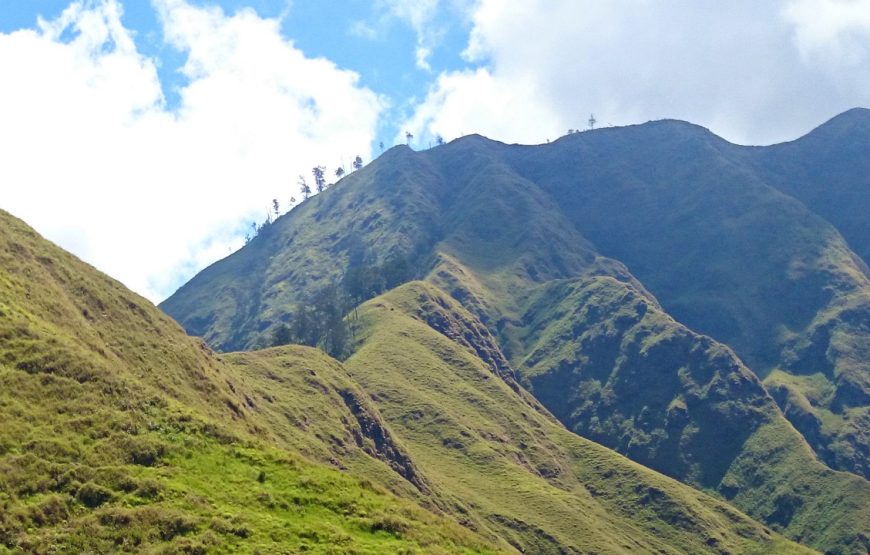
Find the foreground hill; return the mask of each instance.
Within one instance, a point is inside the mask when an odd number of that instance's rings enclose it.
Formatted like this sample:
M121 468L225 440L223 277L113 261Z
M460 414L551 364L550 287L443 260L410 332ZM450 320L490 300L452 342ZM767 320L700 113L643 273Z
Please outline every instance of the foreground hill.
M720 501L658 474L567 431L513 380L490 333L471 314L430 284L412 284L373 300L358 311L353 355L344 365L311 348L294 346L217 356L141 298L41 238L21 222L0 211L0 476L0 552L289 552L372 553L620 552L697 553L709 551L798 553L807 552Z
M310 435L276 426L254 406L256 373L239 372L219 360L146 301L47 242L19 221L0 211L0 473L0 552L179 552L283 550L374 553L395 552L497 552L503 549L411 500L400 499L362 475L350 475L300 456L302 451L334 458L315 435L327 424L313 423ZM384 458L357 448L352 441L339 452L352 467L367 468L370 477L395 475ZM333 436L367 438L358 421L380 422L364 401L353 413L342 404L330 407L335 418L351 417ZM312 350L292 353L294 373L334 372L334 364ZM314 381L322 400L329 401L328 387Z
M870 491L867 480L870 322L870 284L866 265L834 223L788 192L770 162L777 149L737 147L689 123L665 121L627 128L576 134L540 147L507 146L474 136L419 154L400 146L282 217L239 252L203 271L160 306L192 332L220 349L243 349L271 343L274 331L306 305L323 288L398 261L411 270L394 282L421 277L448 293L487 328L522 383L569 428L694 486L715 490L748 513L809 544L826 549L867 549ZM846 114L808 137L823 137L831 125L864 132L865 111ZM854 148L843 153L841 163L861 167L869 153ZM811 176L805 176L802 190L820 186ZM855 230L848 240L860 242L862 234ZM852 194L864 198L859 180Z

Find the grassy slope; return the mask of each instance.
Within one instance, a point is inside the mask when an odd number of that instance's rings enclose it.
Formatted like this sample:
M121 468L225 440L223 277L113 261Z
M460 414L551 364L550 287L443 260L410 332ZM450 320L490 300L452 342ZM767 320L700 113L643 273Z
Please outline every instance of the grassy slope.
M414 257L417 252L425 254L426 246L432 243L440 217L438 200L434 196L444 188L443 177L434 174L425 164L410 164L411 151L406 147L396 147L381 157L384 162L350 174L333 187L296 207L258 235L250 244L199 274L159 306L175 318L193 335L202 336L214 347L223 351L249 349L259 344L281 317L294 310L300 298L341 279L351 256L371 255L373 262L382 262L395 252Z
M256 373L244 373L217 360L199 341L187 337L179 327L144 300L42 239L21 222L0 211L0 445L0 550L40 552L72 551L247 552L281 549L356 553L496 551L487 542L452 521L428 512L412 501L399 499L370 481L304 459L291 448L306 443L301 436L283 438L285 428L257 407ZM365 455L366 437L354 415L343 433L360 435L361 448L344 447L349 463L375 479L393 474L382 457ZM335 364L305 350L294 355L296 367L308 373L333 373ZM311 434L309 443L315 456L332 444ZM356 414L377 422L364 405ZM342 403L334 412L339 416L352 414Z
M861 256L866 264L870 264L870 221L866 216L870 211L870 197L867 193L870 186L870 159L867 155L866 145L870 143L870 108L856 108L834 118L798 140L764 149L747 149L746 159L761 171L772 185L802 201L804 205L836 226L854 252Z
M794 536L826 549L866 549L870 487L866 480L831 471L818 463L798 433L788 424L757 378L727 347L687 329L664 313L654 298L618 263L600 257L588 258L588 243L577 236L556 208L533 194L534 186L514 176L520 187L503 187L497 196L485 182L510 183L503 166L493 163L480 166L480 182L470 177L449 232L437 247L442 254L429 278L478 314L494 329L533 393L569 428L667 474L702 487L717 489L745 510ZM775 433L780 445L793 444L789 458L749 440L756 434ZM487 231L505 221L525 221L520 239ZM740 462L748 460L768 468L763 474L750 474ZM556 268L571 268L562 275L577 276L565 281ZM465 148L482 150L493 147L485 143ZM858 452L853 461L864 461Z
M615 449L648 466L698 486L714 489L750 514L813 546L859 552L867 548L870 517L870 485L864 479L825 468L782 416L760 382L729 349L678 324L638 292L610 277L560 281L540 288L525 314L528 355L519 363L532 390L571 430Z
M646 552L701 552L716 547L743 552L804 552L724 504L627 461L562 429L534 400L498 373L506 364L485 328L452 301L429 287L426 299L444 307L436 320L434 307L406 299L399 309L419 308L454 341L403 313L401 322L374 323L364 312L368 338L352 365L354 375L398 379L399 396L421 392L404 372L411 354L441 371L426 378L427 386L443 389L442 401L460 390L472 407L484 402L488 411L466 413L466 426L430 426L397 440L369 398L348 376L342 365L309 348L290 347L215 357L141 299L45 241L15 219L0 212L2 326L0 330L0 414L4 423L0 438L0 549L33 551L246 552L283 550L333 553L494 552L525 544L538 553L570 545L615 552L628 545ZM396 360L396 347L407 355L399 367L373 372L363 353L386 347L394 350L384 361ZM474 457L482 466L468 464L458 443L444 444L443 432L462 442L464 429L481 439ZM460 516L477 534L414 503ZM514 426L524 415L523 442L513 445ZM378 389L377 405L392 409L390 393ZM323 458L352 471L348 474L311 461ZM448 378L470 372L476 377L463 385ZM372 482L383 483L409 499L399 499ZM396 342L404 333L418 325L414 339ZM494 481L490 470L498 470L512 482ZM482 417L498 407L498 416L489 421ZM426 418L431 407L419 405L419 415Z
M565 430L531 398L497 375L498 362L484 363L477 351L495 343L471 314L440 290L422 282L412 282L367 303L360 309L360 344L346 364L355 379L375 398L383 416L436 489L464 516L471 527L501 536L526 552L549 553L590 551L620 553L626 550L700 552L713 549L744 553L795 549L771 539L766 531L725 504L650 471Z
M850 249L836 228L812 212L807 206L777 189L807 191L820 186L813 175L792 169L793 187L785 188L777 170L764 166L759 159L776 157L783 149L746 149L729 144L702 129L680 122L657 122L652 124L565 137L546 150L514 149L506 155L518 171L558 199L563 212L602 253L624 262L675 319L734 348L750 367L764 377L777 368L794 377L802 386L789 388L789 394L815 410L799 414L793 408L788 415L830 466L866 475L870 443L865 426L870 417L870 365L867 350L870 339L870 278L865 264ZM840 152L843 172L858 172L869 163L866 151ZM867 188L853 178L836 187L839 201L857 196L866 204ZM870 131L870 121L845 115L854 124L845 136L857 140ZM817 383L820 376L835 393L830 396L803 396L801 391ZM835 139L810 135L805 141L818 145ZM833 200L825 204L825 215L835 212ZM853 237L861 234L850 223ZM779 380L775 387L788 387Z
M258 298L260 308L245 325L243 345L252 345L311 289L342 274L354 249L347 236L382 259L395 249L416 255L422 274L433 268L429 278L459 300L491 329L511 361L522 362L531 347L525 336L527 306L538 285L551 280L608 276L624 283L658 307L647 285L678 320L729 344L768 374L768 384L782 403L786 413L829 464L860 472L866 461L866 405L861 405L866 377L866 290L862 271L836 231L797 202L763 183L752 167L730 158L734 147L687 123L663 122L642 126L574 135L547 147L509 147L473 136L421 154L401 147L280 219L260 244L271 244L262 257L252 245L200 274L163 305L191 331L213 333L219 345L235 345L223 328L190 326L220 314L235 314L231 305L210 300L211 292L232 288L245 298ZM244 278L225 269L238 257L268 263L270 279L251 288L239 285ZM759 391L738 388L752 396L732 400L738 405L751 406ZM781 524L781 516L760 508L753 513ZM632 274L619 262L598 255L597 248L628 263ZM770 419L781 418L769 404L759 409ZM786 425L781 432L798 445L801 439ZM762 493L769 484L752 482L742 485ZM746 420L736 425L756 430L759 421ZM774 474L787 475L792 469L775 467ZM799 468L811 478L813 465ZM858 531L841 529L845 539ZM786 375L788 388L775 379ZM768 369L774 360L782 369Z

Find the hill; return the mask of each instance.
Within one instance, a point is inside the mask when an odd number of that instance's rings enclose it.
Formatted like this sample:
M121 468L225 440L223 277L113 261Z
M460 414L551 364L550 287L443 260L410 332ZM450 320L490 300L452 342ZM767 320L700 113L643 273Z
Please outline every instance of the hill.
M0 212L0 475L0 552L245 552L285 550L321 552L501 552L501 548L410 499L400 499L372 480L395 474L380 453L367 454L366 434L380 419L364 401L352 411L343 404L329 405L340 427L334 438L360 437L361 449L352 440L338 451L348 466L367 470L351 475L300 454L304 451L334 459L325 447L333 437L316 438L327 423L312 424L308 436L275 424L256 406L257 373L240 371L216 358L200 341L191 338L151 304L49 243L5 212ZM335 373L335 364L311 349L289 352L299 374ZM309 379L324 401L331 399L326 386ZM276 367L283 367L282 358L275 356ZM342 390L359 391L342 382Z
M293 346L218 356L143 299L46 241L21 222L0 211L0 420L0 552L245 552L386 553L619 552L628 547L641 552L807 552L718 500L664 477L568 432L512 379L492 337L473 316L431 285L412 283L360 307L355 325L354 354L343 364L312 348ZM420 364L417 375L408 374L408 363Z
M397 264L407 270L389 283L383 277L363 298L401 282L420 277L447 292L488 329L520 382L569 428L695 486L717 491L750 514L818 548L866 544L868 417L868 271L859 254L822 212L787 192L771 161L781 147L751 148L732 145L698 127L682 122L667 121L570 135L551 144L533 147L509 146L472 135L420 154L399 146L282 217L241 250L202 272L160 306L192 332L222 351L270 344L274 330L305 308L321 289ZM865 129L861 110L843 115L847 135ZM852 148L839 163L861 168L868 153ZM637 379L649 379L657 390L637 390ZM805 174L804 190L822 186Z

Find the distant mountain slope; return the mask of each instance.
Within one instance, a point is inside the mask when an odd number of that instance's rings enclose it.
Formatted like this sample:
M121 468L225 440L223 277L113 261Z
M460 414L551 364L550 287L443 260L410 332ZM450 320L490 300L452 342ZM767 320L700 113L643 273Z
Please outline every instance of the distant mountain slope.
M359 345L346 364L353 377L371 394L382 414L441 496L454 502L454 512L462 513L474 529L492 531L524 553L622 553L628 551L694 553L708 551L748 552L767 542L765 530L753 526L726 504L649 471L565 430L532 398L499 373L498 348L484 327L458 303L433 286L414 281L366 303L360 310ZM490 361L489 365L480 358L482 351ZM779 549L773 543L763 549Z
M851 249L859 255L866 264L870 263L870 201L870 109L855 108L832 119L798 140L762 149L747 149L747 160L755 165L770 183L782 191L802 201L804 205L834 225L847 241Z
M794 198L783 194L772 184L784 185L778 172L761 172L758 159L748 164L746 148L731 145L700 128L679 122L658 122L646 125L566 137L547 150L513 149L508 157L520 172L559 200L564 213L601 252L626 264L675 319L728 345L776 389L789 391L776 396L781 400L789 397L800 401L782 404L788 415L829 465L867 476L870 457L870 356L870 279L867 267L850 249L835 227ZM870 127L864 110L839 117L859 143ZM844 168L860 168L870 164L870 149L846 149L840 154ZM853 178L839 188L870 203L870 187ZM790 182L805 191L825 187L806 176L802 183L794 171ZM817 143L830 123L804 140ZM754 157L768 156L766 149L751 149Z
M449 293L488 327L514 368L545 404L576 431L607 430L595 438L691 483L718 488L739 506L798 537L813 537L819 546L859 540L867 481L830 472L814 463L800 436L783 419L783 412L827 465L861 475L867 474L870 324L870 288L866 267L834 225L786 191L762 158L775 148L748 148L729 144L701 128L683 122L667 121L577 134L537 147L507 146L474 135L419 154L400 146L282 217L239 252L203 271L160 306L192 332L221 349L250 348L270 341L272 331L321 287L339 282L349 270L402 256L424 277ZM646 407L642 395L623 399L611 390L610 405L595 421L577 381L554 379L550 389L563 397L543 396L532 378L559 370L563 376L613 373L618 367L586 368L595 346L577 342L595 321L582 318L568 325L586 307L586 297L569 294L562 314L534 310L545 291L563 292L593 281L626 288L610 311L617 316L639 302L672 324L665 327L681 340L664 350L675 359L653 367L665 377L674 401L684 387L679 370L691 363L687 357L732 349L738 357L711 357L721 375L741 380L739 387L724 387L726 400L704 391L689 419L718 414L706 429L742 429L721 447L731 449L728 461L701 456L708 444L687 442L669 463L649 449L660 439L645 439L665 421L670 405ZM856 505L829 502L852 517L820 513L810 489L801 490L801 480L842 492L855 484ZM542 347L553 354L577 350L562 369L537 365L528 357ZM530 320L540 328L571 329L557 343L542 345L529 334ZM773 429L795 456L766 451L755 435ZM744 459L772 465L770 474L726 474ZM614 342L626 331L618 318L602 325ZM849 163L861 167L864 153L856 148ZM821 531L830 523L852 522L829 529L836 539ZM619 352L639 365L644 361L628 352Z

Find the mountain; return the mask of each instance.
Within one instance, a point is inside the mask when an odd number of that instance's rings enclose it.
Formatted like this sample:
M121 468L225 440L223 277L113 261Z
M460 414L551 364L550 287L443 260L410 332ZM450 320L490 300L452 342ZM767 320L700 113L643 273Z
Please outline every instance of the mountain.
M870 323L870 276L863 254L868 247L859 212L839 211L838 203L860 206L870 195L864 175L870 152L855 146L870 130L866 109L845 113L791 145L741 148L697 126L673 120L573 134L547 145L517 147L471 135L423 153L400 146L279 218L239 251L203 271L160 306L191 332L221 351L270 345L276 330L306 310L318 293L379 269L401 267L360 299L416 278L448 294L492 336L492 345L478 356L500 361L498 374L518 383L569 429L691 485L717 493L752 516L811 546L834 552L867 550L870 492L867 480ZM375 405L388 414L388 402L374 396ZM352 372L356 353L343 353Z
M492 334L476 317L431 283L411 282L371 300L354 312L352 355L343 363L309 347L291 346L219 355L181 329L147 301L38 236L23 223L0 210L0 504L0 552L114 552L509 553L650 552L663 553L738 552L809 553L718 499L697 491L571 433L517 383Z
M337 548L360 553L407 552L503 552L498 546L395 489L404 499L388 492L389 478L415 488L392 469L402 452L397 445L388 455L368 448L372 433L382 444L393 441L366 397L343 374L339 364L309 348L274 353L275 374L267 378L220 360L147 301L41 238L24 224L0 210L0 440L0 553L111 552L246 552L286 550L320 552ZM331 416L300 430L271 420L272 412L258 406L257 390L283 379L299 379L315 390ZM338 457L356 473L341 472L326 460ZM275 410L290 410L291 399L273 399ZM357 403L331 403L337 390ZM306 404L293 405L294 411L308 411Z

